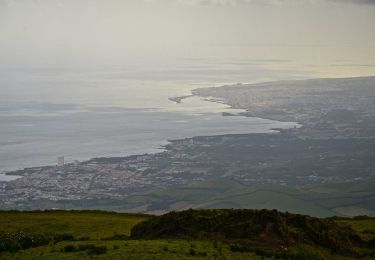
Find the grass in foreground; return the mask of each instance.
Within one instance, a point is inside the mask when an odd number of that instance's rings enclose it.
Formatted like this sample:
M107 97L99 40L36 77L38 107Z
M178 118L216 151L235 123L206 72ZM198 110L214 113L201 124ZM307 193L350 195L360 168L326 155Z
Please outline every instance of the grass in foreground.
M18 212L14 211L0 212L0 233L24 235L22 242L29 243L28 234L38 234L46 238L46 243L22 250L18 249L11 252L0 252L0 259L125 259L266 259L284 258L293 259L353 259L354 255L339 254L338 253L314 243L297 242L286 246L278 241L283 238L276 231L279 227L276 221L271 229L269 223L273 222L272 216L275 215L283 223L283 214L265 210L268 220L261 219L255 221L248 215L243 220L249 218L253 224L249 226L248 230L262 230L262 224L268 226L266 233L270 238L266 242L256 235L248 238L241 238L241 225L237 217L231 220L223 218L221 210L211 211L204 211L190 211L190 214L206 218L208 222L219 223L216 238L210 234L199 234L200 237L188 236L173 233L173 224L187 225L193 229L200 226L193 217L191 223L183 223L187 219L173 217L166 222L161 221L156 230L168 228L169 237L143 233L146 236L135 239L130 238L132 228L139 225L146 227L140 222L157 223L159 218L147 215L114 213L98 211L58 211L36 212ZM356 234L367 243L375 238L375 218L360 218L354 219L338 218L332 220L340 225L351 226ZM375 255L374 251L368 248L360 252L362 255L361 259L372 259ZM295 231L291 225L283 226L283 232ZM239 211L225 210L226 214L239 213ZM219 229L225 228L220 222L227 223L225 232ZM221 236L220 232L227 234L227 238ZM4 241L0 240L0 251ZM149 234L153 239L145 239ZM142 232L151 231L143 228Z
M37 211L29 212L7 211L2 211L0 215L1 220L0 225L0 232L17 232L21 231L33 233L54 234L68 233L73 235L76 239L82 237L93 239L99 239L112 236L114 234L121 234L130 235L130 231L133 226L138 223L148 219L150 215L117 213L100 211Z

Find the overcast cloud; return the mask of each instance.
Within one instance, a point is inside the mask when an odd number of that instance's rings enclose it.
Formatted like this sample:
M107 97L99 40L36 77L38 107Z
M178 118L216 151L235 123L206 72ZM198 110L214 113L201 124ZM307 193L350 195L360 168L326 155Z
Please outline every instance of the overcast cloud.
M320 59L335 54L338 60L356 56L359 62L367 63L366 59L373 56L375 41L375 5L370 7L375 1L335 0L203 0L146 0L142 1L136 0L23 0L18 1L0 0L0 68L20 67L79 66L104 65L114 66L135 63L142 60L148 63L185 58L229 57L283 59L298 55L306 59L313 54ZM302 50L301 46L313 46L314 50Z
M278 5L283 4L291 5L324 4L330 3L341 4L361 4L359 5L368 4L370 5L375 4L375 0L176 0L143 0L146 2L152 3L162 2L166 2L172 4L178 2L179 4L192 5L237 5L260 4L265 5L274 4Z

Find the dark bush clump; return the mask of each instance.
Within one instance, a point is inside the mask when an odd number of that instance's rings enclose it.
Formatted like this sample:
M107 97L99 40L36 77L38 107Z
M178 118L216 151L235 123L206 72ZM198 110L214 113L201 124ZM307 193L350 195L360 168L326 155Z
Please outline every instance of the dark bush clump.
M15 252L22 249L26 249L49 244L49 239L45 236L41 234L37 234L24 232L19 232L15 233L0 233L0 252L4 251Z
M186 239L197 239L244 240L260 241L265 244L280 246L285 246L296 245L301 243L325 248L337 253L347 255L356 255L355 247L362 247L367 246L355 232L352 228L340 225L330 219L322 219L303 215L279 212L275 210L260 210L240 209L236 210L224 209L216 209L214 210L189 210L178 212L171 212L161 216L155 217L134 226L131 231L131 238L136 239L158 239L162 238L167 239L173 238ZM236 245L233 250L245 250L241 244L241 249Z
M129 240L129 236L124 234L114 234L114 235L110 237L103 238L100 240Z
M55 244L62 241L73 241L75 240L72 234L65 233L63 234L58 234L53 237L53 240Z
M91 250L95 248L95 245L93 244L83 244L78 246L78 251L82 251Z
M75 246L73 245L67 245L63 248L63 252L70 253L71 252L75 252L77 250Z
M78 240L79 241L87 241L91 239L87 236L81 236L83 237L79 237Z
M73 245L66 245L62 251L65 252L73 252L88 251L86 252L90 255L94 255L105 254L107 251L107 247L105 246L96 246L93 244L83 244L76 247Z
M242 252L240 253L247 252L251 252L252 250L252 248L248 245L244 243L240 242L235 243L230 245L230 250L233 252Z
M88 249L88 254L92 255L96 254L95 255L105 254L107 251L107 247L105 246L97 246L93 248L89 250Z

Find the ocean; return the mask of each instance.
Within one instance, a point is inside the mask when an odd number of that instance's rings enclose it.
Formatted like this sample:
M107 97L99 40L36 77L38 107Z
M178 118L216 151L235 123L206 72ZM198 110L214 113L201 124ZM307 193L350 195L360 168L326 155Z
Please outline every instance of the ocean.
M271 132L271 128L286 128L295 126L294 122L280 122L264 119L239 116L222 116L222 112L237 113L241 111L230 109L227 105L207 101L199 97L191 97L178 104L167 98L189 94L191 89L200 87L217 86L242 82L256 82L268 80L290 79L294 75L286 73L268 73L259 68L243 66L233 68L233 64L227 63L226 68L208 64L193 67L196 61L185 61L179 64L175 64L162 68L147 68L139 69L129 68L98 70L65 70L61 69L9 70L2 70L0 84L2 91L0 98L0 173L32 166L52 165L57 163L57 157L64 156L66 161L85 160L96 157L124 156L137 154L158 152L170 140L196 136L230 134L257 133ZM274 75L267 79L266 75Z

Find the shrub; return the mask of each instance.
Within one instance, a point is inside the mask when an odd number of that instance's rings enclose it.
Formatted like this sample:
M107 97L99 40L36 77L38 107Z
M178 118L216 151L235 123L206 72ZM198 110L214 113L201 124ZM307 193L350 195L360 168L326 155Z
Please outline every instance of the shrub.
M96 246L93 248L88 250L88 254L92 255L96 254L95 255L105 254L107 251L107 247L105 246Z
M101 238L101 240L129 240L129 236L124 234L114 234L113 236L104 238Z
M73 245L66 245L63 249L63 251L67 253L74 252L76 251L76 247Z
M4 251L15 252L22 249L26 249L49 244L49 240L45 235L23 232L18 232L16 233L0 233L0 252Z
M207 252L201 252L197 255L204 257L206 257L207 256Z
M93 255L105 254L107 251L107 247L105 246L96 246L93 244L82 244L77 247L76 247L73 245L66 245L63 249L62 251L65 252L72 252L87 251L88 254Z
M233 252L239 252L243 253L244 252L250 252L251 250L252 249L248 246L242 243L235 243L230 245L230 250Z
M93 244L82 244L78 246L78 251L82 251L91 250L95 248L95 245Z
M65 233L63 234L58 234L53 237L53 240L55 244L62 241L73 241L75 240L72 234Z
M79 237L78 240L79 241L87 241L91 239L87 236L81 236L83 237Z
M196 255L196 252L194 248L190 248L189 253L189 254L193 256Z

